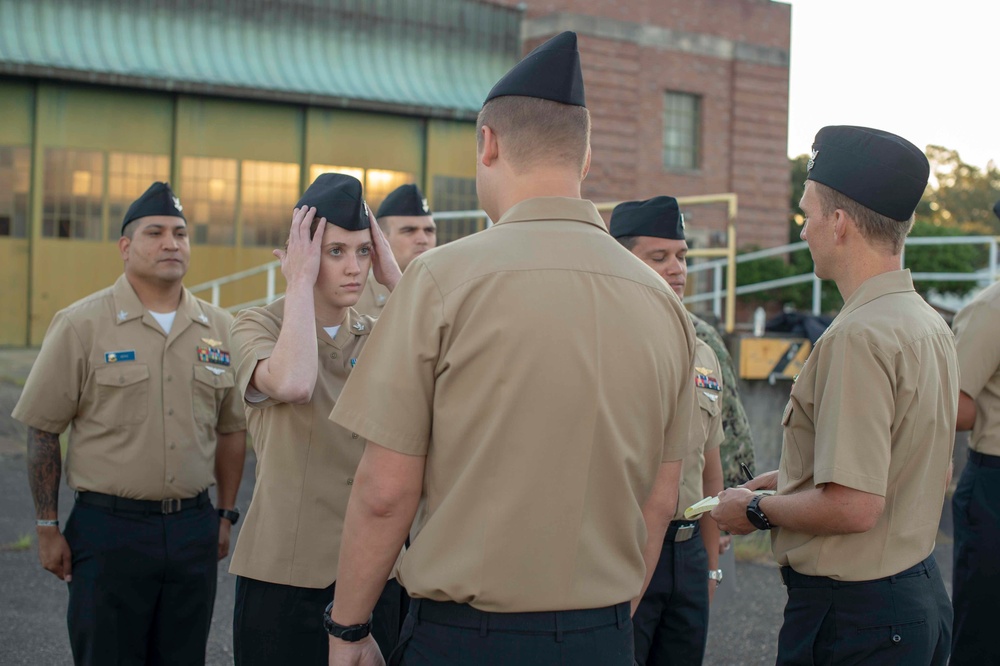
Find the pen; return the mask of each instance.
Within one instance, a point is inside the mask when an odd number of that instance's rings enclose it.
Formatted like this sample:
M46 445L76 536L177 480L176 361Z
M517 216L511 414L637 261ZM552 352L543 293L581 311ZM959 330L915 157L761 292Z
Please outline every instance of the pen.
M747 482L748 482L754 479L754 477L746 463L742 462L741 461L740 466L742 471L746 478Z

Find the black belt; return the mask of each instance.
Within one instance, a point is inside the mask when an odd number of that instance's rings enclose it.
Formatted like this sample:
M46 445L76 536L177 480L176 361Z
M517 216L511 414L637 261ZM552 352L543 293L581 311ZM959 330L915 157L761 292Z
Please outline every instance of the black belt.
M539 612L502 613L481 611L469 605L450 602L440 602L427 599L411 599L409 611L418 621L463 628L479 630L484 635L490 631L553 633L557 635L567 632L587 630L605 626L616 625L620 628L630 621L630 602L623 602L614 606L594 609Z
M144 500L129 499L107 494L95 492L76 492L76 501L82 504L117 511L151 514L169 515L194 508L200 508L210 503L207 488L195 497L182 499Z
M878 579L861 581L839 581L828 577L803 575L786 566L781 567L780 571L784 584L790 588L840 588L888 581L893 583L898 579L921 575L929 576L937 567L935 558L931 555L921 562L909 568L894 575Z
M968 461L980 466L990 468L1000 468L1000 457L980 453L970 449L968 453Z
M691 539L699 533L699 523L690 521L677 520L671 522L665 536L665 541L680 543Z

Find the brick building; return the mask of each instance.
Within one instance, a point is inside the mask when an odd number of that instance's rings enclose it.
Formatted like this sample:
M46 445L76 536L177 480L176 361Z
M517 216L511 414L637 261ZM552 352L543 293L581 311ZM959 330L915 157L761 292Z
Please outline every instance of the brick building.
M588 103L593 118L593 167L584 185L584 196L599 201L645 198L660 194L689 195L734 192L739 195L738 245L774 246L787 242L788 201L790 194L787 141L790 30L791 6L769 0L562 0L498 1L525 10L522 31L525 52L564 29L578 32ZM700 207L686 211L694 237L703 243L725 226L722 207Z

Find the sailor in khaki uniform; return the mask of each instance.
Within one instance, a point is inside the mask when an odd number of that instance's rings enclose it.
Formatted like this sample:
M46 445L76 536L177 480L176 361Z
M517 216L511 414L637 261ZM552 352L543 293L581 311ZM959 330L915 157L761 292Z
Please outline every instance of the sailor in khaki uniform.
M38 518L39 556L44 567L69 584L68 626L76 664L203 664L216 590L217 560L228 554L230 526L239 516L234 506L245 456L245 418L234 387L228 313L194 297L182 284L191 253L181 205L166 183L155 183L126 211L119 246L125 273L111 286L56 313L12 416L29 426L29 478ZM67 484L76 491L76 503L62 534L58 529L57 502L61 468L59 435L71 425L66 461ZM216 483L219 513L213 508L206 489Z
M778 664L945 664L950 648L952 612L933 554L952 455L958 391L958 368L952 333L939 315L914 291L909 271L900 270L900 254L929 173L928 161L920 150L899 136L868 128L837 126L822 128L816 137L801 207L807 218L801 236L808 242L818 277L835 280L845 302L843 309L817 343L795 382L782 419L784 434L780 470L759 476L744 487L725 490L712 514L724 529L739 533L772 528L773 549L789 594L779 637ZM775 496L754 495L752 489L778 489Z
M286 295L268 306L241 311L233 325L233 340L242 360L236 370L238 390L245 399L249 430L257 457L257 475L252 502L229 569L237 576L234 616L234 653L236 665L327 665L328 641L322 622L322 608L332 602L344 517L356 470L366 443L359 435L329 421L329 415L376 321L352 310L372 265L377 276L393 287L400 275L385 241L371 221L360 182L349 175L323 174L305 191L294 211L287 250L277 251L287 283ZM387 655L398 636L402 592L395 580L388 583L376 613L375 635Z
M968 459L952 501L954 528L953 600L955 614L952 665L1000 663L1000 646L995 638L995 610L1000 589L1000 568L997 557L1000 546L1000 283L986 289L957 314L953 324L961 377L957 425L957 430L972 430ZM1000 218L1000 200L993 208Z
M691 430L695 448L684 461L679 501L651 581L633 617L635 632L635 660L641 666L668 664L702 664L708 635L709 604L723 573L719 566L719 528L707 514L698 521L684 519L684 509L705 497L716 495L724 488L720 446L725 439L722 422L723 386L720 362L710 345L697 339L694 381L702 420ZM683 298L687 275L684 221L676 199L665 195L644 201L624 202L614 209L610 222L610 234L665 279L679 297Z
M681 461L690 451L689 433L699 415L693 386L695 335L679 299L657 275L613 241L593 204L578 197L589 157L589 123L575 34L567 31L534 50L493 88L480 114L477 187L482 205L496 224L488 230L425 253L406 270L330 418L368 440L348 506L334 606L329 616L332 663L380 664L376 650L363 636L369 613L421 501L425 505L397 572L412 601L392 664L633 664L630 604L640 597L675 509Z
M436 246L436 227L427 200L416 184L406 184L397 188L386 197L380 205L376 214L377 221L388 241L394 257L401 271L405 270L412 260ZM389 297L389 290L370 275L354 309L359 313L378 317Z

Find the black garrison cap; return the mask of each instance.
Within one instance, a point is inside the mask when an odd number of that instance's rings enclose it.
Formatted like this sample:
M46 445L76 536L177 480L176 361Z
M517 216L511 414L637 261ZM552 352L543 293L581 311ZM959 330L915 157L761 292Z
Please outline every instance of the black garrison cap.
M380 205L376 214L376 218L391 216L427 216L432 215L426 200L417 184L406 184L397 188L386 197Z
M543 43L527 55L496 83L486 98L485 103L500 96L522 96L539 98L575 106L586 107L583 79L576 33L567 30Z
M614 208L610 222L610 232L613 237L618 238L629 236L644 236L678 240L685 240L683 215L679 210L678 202L675 198L667 196L659 196L643 201L623 202Z
M817 133L808 165L808 179L821 183L843 194L875 212L894 220L905 221L911 217L927 185L929 173L929 163L923 152L910 142L894 134L874 129L851 126L826 126Z
M999 200L994 204L993 209L993 211L998 218L999 220L1000 218L1000 200Z
M304 193L296 205L296 209L304 206L315 207L317 211L315 217L320 218L325 217L328 223L333 224L349 231L369 229L370 223L367 204L364 200L360 181L352 176L336 173L324 173L317 177Z
M186 220L182 212L183 208L179 199L175 196L168 183L164 182L154 182L143 194L130 205L125 214L121 227L122 233L130 222L143 217L152 216L168 216L179 217Z

